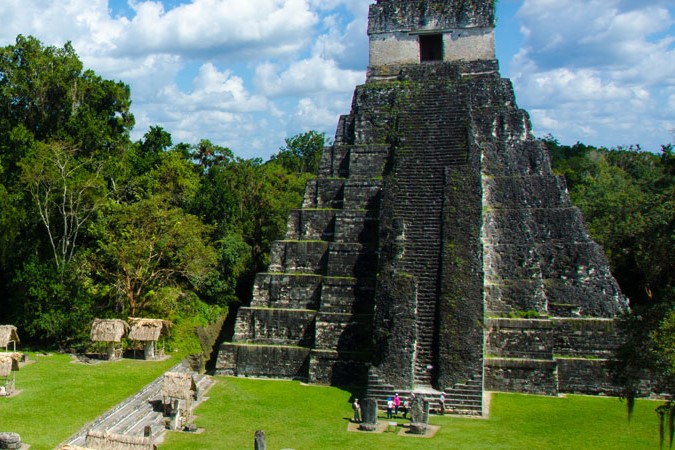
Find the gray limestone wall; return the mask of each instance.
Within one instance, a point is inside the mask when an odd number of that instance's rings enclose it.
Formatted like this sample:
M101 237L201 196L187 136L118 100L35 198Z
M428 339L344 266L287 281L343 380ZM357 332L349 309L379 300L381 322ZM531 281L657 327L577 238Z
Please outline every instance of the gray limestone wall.
M370 359L375 283L378 261L378 229L382 171L387 161L389 146L358 128L357 124L370 123L372 115L380 115L388 100L385 96L375 100L355 96L353 113L340 119L334 145L323 150L319 180L307 182L302 209L290 212L285 240L275 242L271 248L269 270L256 277L251 307L241 307L236 321L233 342L221 345L217 367L217 372L249 376L273 376L275 363L281 378L299 378L321 383L366 385L366 363Z
M501 319L489 319L485 321L488 328L485 339L485 351L487 355L508 358L552 359L554 354L554 334L555 324L550 320Z
M313 346L315 339L315 321L316 311L306 310L272 308L256 308L244 307L239 309L237 323L236 321L234 339L239 342L253 342L263 344L275 344L289 346Z
M622 394L622 390L617 386L611 382L612 378L609 367L609 361L602 359L570 358L557 358L556 361L558 368L559 392L593 395L613 395L617 396Z
M439 326L438 339L438 355L436 361L438 369L438 378L437 385L443 389L472 378L480 378L483 362L483 257L481 239L481 199L482 191L478 167L479 163L479 152L472 152L469 157L471 170L461 167L453 167L446 169L446 185L444 193L441 283L438 307Z
M533 139L528 114L521 110L499 106L499 102L514 97L509 80L501 80L490 88L480 86L488 80L482 77L471 92L483 104L474 113L475 136L483 150L482 170L483 174L483 207L485 214L483 237L485 256L486 292L486 306L488 314L501 315L531 311L547 315L572 315L610 318L626 310L627 304L609 270L607 260L601 248L589 238L579 211L572 207L564 181L552 173L549 156L542 143ZM487 99L484 92L493 93Z
M279 274L261 273L256 275L256 279L254 285L252 307L267 308L280 308L291 309L314 310L318 309L320 303L322 287L322 278L320 275L302 274Z
M612 382L607 360L623 341L614 320L597 318L573 318L522 319L492 318L486 320L485 354L489 356L485 361L485 387L490 390L552 394L557 393L571 393L617 395L620 391ZM502 378L511 376L511 381ZM528 375L527 370L534 371Z
M370 352L349 352L329 350L311 350L309 366L310 382L314 383L341 386L363 386L363 380L367 377L370 356Z
M216 373L222 375L271 378L308 380L309 357L310 349L302 347L271 345L245 345L233 343L223 343L220 348L216 366Z
M439 29L483 27L493 27L495 22L494 7L494 0L378 0L376 4L370 6L368 34L401 31L408 31L426 29Z
M555 361L551 360L519 359L495 358L485 358L484 381L485 389L491 391L514 392L545 395L558 395L558 388L557 365Z

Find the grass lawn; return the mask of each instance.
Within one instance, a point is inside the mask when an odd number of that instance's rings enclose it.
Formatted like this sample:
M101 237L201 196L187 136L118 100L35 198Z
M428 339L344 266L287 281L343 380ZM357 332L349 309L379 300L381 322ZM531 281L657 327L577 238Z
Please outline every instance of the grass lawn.
M71 363L72 359L69 355L57 355L45 356L38 354L36 363L29 364L17 372L16 388L23 393L12 398L0 397L0 432L7 431L19 433L23 442L31 445L31 450L50 450L75 433L87 423L124 399L134 394L180 360L177 356L165 361L124 360L113 362L103 362L93 365ZM36 354L29 354L29 358L34 361Z
M352 393L338 388L309 386L296 382L258 380L216 377L216 384L207 394L209 399L196 410L196 424L206 430L202 434L168 433L160 449L233 450L253 448L254 432L259 429L266 431L268 448L272 450L289 449L303 450L326 449L566 449L658 449L658 428L654 410L659 402L639 401L632 422L627 423L624 405L616 399L579 396L556 398L497 393L492 397L491 416L486 420L431 416L431 423L442 427L432 439L398 436L393 433L369 434L347 432L348 421L352 414L350 403ZM138 390L177 362L179 358L161 362L129 360L94 365L72 364L68 355L54 355L47 357L38 356L38 361L23 368L17 375L17 388L23 391L18 397L0 399L0 431L17 431L32 450L50 450L76 432L89 421Z
M206 430L203 434L167 433L161 450L182 449L252 449L255 431L261 429L267 433L267 445L270 450L287 449L305 450L314 449L540 449L658 449L658 429L654 410L659 402L639 401L631 423L627 423L625 405L616 399L579 396L556 398L497 393L492 397L491 415L488 420L432 416L429 422L442 427L432 439L398 436L393 433L369 434L347 432L348 420L352 414L350 404L351 393L335 388L308 386L295 382L257 380L217 377L217 383L208 393L209 399L196 410L196 424Z

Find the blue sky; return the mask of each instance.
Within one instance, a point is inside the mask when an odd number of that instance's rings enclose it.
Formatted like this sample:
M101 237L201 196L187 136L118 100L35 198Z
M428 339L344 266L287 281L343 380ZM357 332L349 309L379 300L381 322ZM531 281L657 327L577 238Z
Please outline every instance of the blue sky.
M349 112L354 85L363 83L368 62L366 28L368 0L1 0L0 5L0 46L13 43L17 34L34 35L46 44L60 46L71 40L84 64L104 77L123 81L132 87L133 110L137 121L133 137L138 140L152 125L160 125L172 134L175 142L195 143L204 138L231 148L238 156L266 158L284 144L282 139L313 128L333 136L339 115ZM581 142L606 147L637 145L655 151L675 139L675 7L670 0L499 0L497 14L497 52L503 76L513 80L519 105L530 112L536 136L551 133L566 145Z

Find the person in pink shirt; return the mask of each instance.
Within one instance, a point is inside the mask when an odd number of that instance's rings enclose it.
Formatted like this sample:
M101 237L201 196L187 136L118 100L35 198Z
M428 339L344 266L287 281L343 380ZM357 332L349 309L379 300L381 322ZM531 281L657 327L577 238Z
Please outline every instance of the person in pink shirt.
M401 401L398 393L396 393L394 397L394 405L395 413L397 416L399 412L399 408L401 404Z

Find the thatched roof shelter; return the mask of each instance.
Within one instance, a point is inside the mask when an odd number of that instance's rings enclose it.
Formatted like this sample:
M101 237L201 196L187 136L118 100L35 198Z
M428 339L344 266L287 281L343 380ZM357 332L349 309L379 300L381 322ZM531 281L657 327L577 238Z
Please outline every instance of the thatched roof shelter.
M161 390L161 395L167 397L175 399L188 400L192 399L197 391L196 383L192 374L186 373L168 372L164 374Z
M57 448L57 450L91 450L90 448L73 445L69 444L65 444Z
M91 340L95 342L121 342L122 337L127 333L130 327L128 323L120 319L95 319L92 325L91 332Z
M161 319L155 319L133 318L129 317L129 322L131 326L131 330L128 337L132 340L148 342L153 341L158 341L160 336L167 333L170 324L169 322Z
M0 325L0 347L7 348L10 342L19 343L19 339L16 327L11 325Z
M156 450L157 447L155 446L150 438L130 436L121 435L99 431L92 431L87 432L86 443L87 448L97 450Z
M19 371L19 362L22 357L22 353L0 353L0 377L9 377L12 371Z

